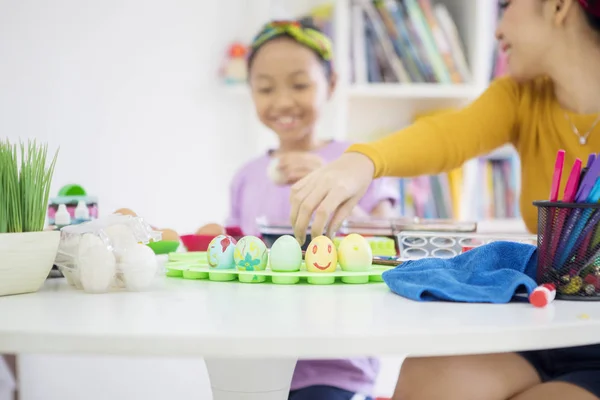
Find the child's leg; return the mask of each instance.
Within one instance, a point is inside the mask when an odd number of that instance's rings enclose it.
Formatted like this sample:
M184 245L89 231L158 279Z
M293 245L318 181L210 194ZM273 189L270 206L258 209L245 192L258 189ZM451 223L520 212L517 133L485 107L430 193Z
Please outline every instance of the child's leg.
M500 354L421 358L407 358L403 363L394 396L394 400L429 400L433 399L456 400L506 400L541 383L540 378L531 364L522 357L513 353Z
M590 392L580 387L570 383L562 382L551 382L538 385L512 398L511 400L537 400L541 399L548 400L563 400L567 399L572 400L596 400L600 399ZM596 382L600 382L600 371L594 372L598 374Z
M289 400L370 400L370 398L360 395L338 388L330 386L317 385L290 392Z

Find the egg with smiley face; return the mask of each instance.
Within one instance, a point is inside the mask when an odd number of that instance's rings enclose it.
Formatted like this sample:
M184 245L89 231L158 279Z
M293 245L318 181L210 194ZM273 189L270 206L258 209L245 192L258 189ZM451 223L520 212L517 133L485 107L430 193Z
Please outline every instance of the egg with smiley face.
M317 272L321 273L334 272L337 268L337 251L332 241L327 236L318 236L311 241L306 251L305 256L306 269L310 272Z

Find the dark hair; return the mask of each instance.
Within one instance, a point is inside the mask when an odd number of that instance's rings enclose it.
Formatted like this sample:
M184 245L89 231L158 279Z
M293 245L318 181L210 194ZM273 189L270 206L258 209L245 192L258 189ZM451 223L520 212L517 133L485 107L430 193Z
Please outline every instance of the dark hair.
M600 17L599 13L591 10L600 10L600 0L588 0L588 7L582 6L584 8L584 12L587 21L590 27L594 30L600 34Z
M249 72L252 67L253 62L256 55L259 51L265 44L277 39L284 37L290 38L300 45L304 46L310 49L316 56L319 60L324 70L326 76L328 80L331 79L332 74L333 70L331 62L324 59L318 52L299 42L289 35L284 33L280 35L276 35L262 43L250 51L247 61L247 68ZM308 17L296 21L305 29L311 29L323 33L323 32L318 26L314 24L312 18ZM265 29L264 27L256 36L257 37L261 35Z

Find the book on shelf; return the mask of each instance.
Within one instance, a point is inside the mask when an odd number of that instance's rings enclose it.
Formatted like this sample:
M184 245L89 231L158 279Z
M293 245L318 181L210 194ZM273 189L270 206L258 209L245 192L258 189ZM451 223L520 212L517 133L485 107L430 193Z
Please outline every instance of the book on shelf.
M464 218L479 220L517 218L519 214L518 198L520 169L519 160L515 153L509 153L509 157L482 157L449 172L436 175L400 179L400 211L402 215L429 218L459 219ZM423 118L455 111L454 109L437 109L415 115L415 121ZM465 204L469 204L468 215L461 215Z
M466 191L463 188L463 180L464 168L460 167L448 173L404 179L400 180L400 196L402 200L400 207L401 215L425 218L445 218L456 219L460 218L460 205ZM477 181L481 183L478 187L478 192L473 202L474 210L470 210L470 217L477 220L518 218L520 214L517 200L518 192L518 173L519 169L514 158L495 160L482 158L478 160Z
M306 21L310 23L318 28L333 41L334 39L334 2L328 2L312 8L307 14L301 15L298 19L301 21Z
M471 77L464 50L457 28L445 4L433 4L431 0L356 0L351 7L351 52L353 81L358 84L375 83L429 83L452 84L469 82Z

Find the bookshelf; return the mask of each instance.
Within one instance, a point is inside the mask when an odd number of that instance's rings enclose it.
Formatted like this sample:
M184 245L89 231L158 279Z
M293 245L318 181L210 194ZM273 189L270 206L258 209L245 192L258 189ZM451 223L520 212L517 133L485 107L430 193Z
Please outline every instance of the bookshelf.
M439 3L449 17L457 36L451 49L460 48L468 68L467 75L462 74L459 82L455 79L423 82L416 79L389 81L375 81L365 70L366 66L365 41L377 39L377 27L372 23L376 18L380 18L379 34L388 33L383 11L374 6L372 0L256 0L257 5L262 1L264 10L278 9L277 18L311 15L324 20L324 29L334 40L335 66L339 79L335 94L318 128L319 136L354 141L369 141L398 130L412 123L417 115L435 110L458 108L468 104L486 89L495 68L496 52L494 32L498 16L496 0L430 0L434 11ZM491 168L485 167L486 163L495 165L503 161L509 161L515 168L515 152L511 147L506 146L478 159L468 161L461 170L461 199L454 198L453 217L465 220L479 220L497 217L488 211L481 212L482 208L495 208L489 204L481 204L481 186L486 174L492 176ZM255 120L258 132L257 146L262 149L275 143L272 133L267 132ZM417 6L428 3L421 0L403 0L408 14L408 5ZM399 47L393 47L394 43L388 41L388 54L397 54ZM249 94L246 88L230 88L230 92ZM507 211L501 213L500 218L510 218L519 216ZM446 37L449 44L452 30L445 29ZM365 33L365 25L370 26L371 39ZM439 42L439 38L431 36L434 44ZM275 17L267 14L262 21ZM454 67L458 65L454 56ZM371 16L371 26L367 21ZM401 62L405 59L397 55Z

